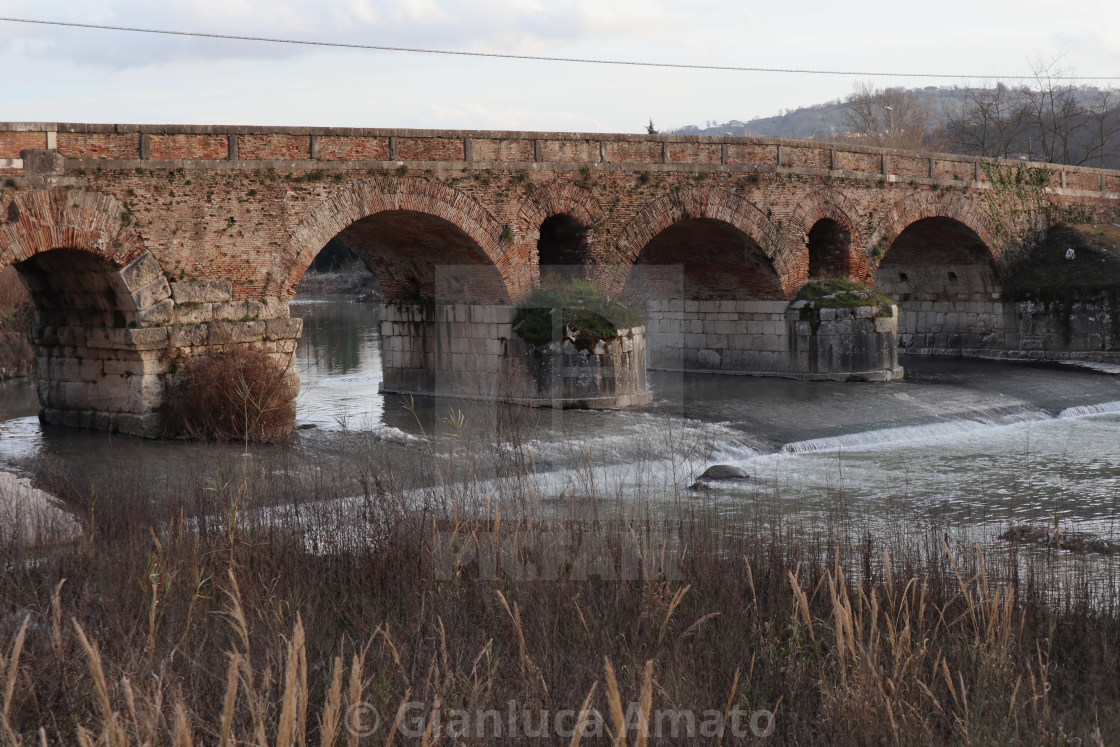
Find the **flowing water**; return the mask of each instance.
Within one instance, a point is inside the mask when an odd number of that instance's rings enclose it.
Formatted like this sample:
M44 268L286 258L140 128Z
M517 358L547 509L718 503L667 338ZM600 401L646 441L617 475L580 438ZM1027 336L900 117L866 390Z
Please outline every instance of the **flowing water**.
M1120 499L1120 376L1069 367L945 359L905 358L906 380L893 383L833 383L764 378L650 373L656 401L648 410L605 412L539 410L523 414L516 436L528 455L537 486L547 500L588 493L624 501L633 496L703 505L730 515L749 509L780 508L782 514L825 522L839 513L868 522L927 523L962 530L993 529L1013 523L1053 524L1114 537ZM419 450L428 435L468 431L494 419L491 405L443 400L409 402L378 394L380 359L376 306L340 301L296 301L291 312L306 320L297 363L303 382L297 410L300 430L291 451L313 465L318 455L337 452L341 443L374 439ZM244 447L150 441L39 425L35 392L27 379L0 384L0 463L19 472L35 459L59 460L76 474L143 471L149 476L203 468L206 460L241 452ZM751 480L715 483L703 492L688 489L703 469L717 462L745 468Z

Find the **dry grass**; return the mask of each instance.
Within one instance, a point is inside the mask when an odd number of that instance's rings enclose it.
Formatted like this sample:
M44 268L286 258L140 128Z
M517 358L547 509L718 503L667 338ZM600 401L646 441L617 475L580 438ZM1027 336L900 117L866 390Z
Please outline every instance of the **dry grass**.
M291 433L294 416L294 396L298 387L288 379L288 365L279 364L271 355L250 347L238 346L216 354L192 359L177 376L166 406L169 431L173 434L184 434L194 439L213 440L241 440L269 443L283 442Z
M661 532L679 540L681 578L519 580L502 572L491 578L477 562L443 574L434 529L451 527L465 539L485 537L501 546L549 526L513 505L465 511L461 484L429 480L419 493L394 483L374 452L368 462L325 461L312 484L294 478L281 458L251 473L236 469L167 486L168 503L139 511L135 489L123 483L67 491L90 512L91 536L81 544L31 557L26 547L0 550L6 573L0 580L0 730L7 744L488 744L488 734L447 735L450 712L495 709L505 717L509 700L533 713L571 710L581 730L511 743L656 745L742 743L730 733L691 737L665 735L666 711L714 712L729 731L733 709L774 712L773 743L894 744L1094 744L1120 733L1120 624L1115 593L1100 596L1073 577L1056 586L1014 550L989 558L974 548L949 546L938 532L901 535L887 543L838 531L822 537L788 526L711 519L682 510L674 519L600 513L580 525L617 547L633 533ZM380 714L379 727L361 740L353 733L372 719L361 703ZM434 469L431 455L417 470Z

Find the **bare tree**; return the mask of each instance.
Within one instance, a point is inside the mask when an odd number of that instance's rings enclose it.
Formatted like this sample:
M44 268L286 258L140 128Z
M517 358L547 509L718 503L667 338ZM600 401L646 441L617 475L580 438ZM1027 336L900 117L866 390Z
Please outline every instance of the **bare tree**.
M844 103L844 113L849 132L849 138L860 143L877 146L913 150L935 148L934 135L936 120L933 108L914 91L898 88L878 89L867 83L857 83L852 94L847 97Z
M1059 57L1047 60L1039 58L1031 62L1035 88L1025 93L1025 103L1026 115L1030 123L1033 137L1028 149L1029 157L1053 163L1080 164L1075 155L1077 138L1087 122L1080 104L1077 89L1071 84L1061 79L1069 73L1069 69L1063 66Z
M958 88L959 103L946 119L944 128L950 148L959 152L990 157L1019 158L1075 165L1120 166L1115 142L1120 136L1120 93L1114 89L1078 88L1068 81L1070 71L1061 65L1061 58L1033 60L1031 83L1014 89L1001 83L993 88Z
M1116 168L1120 163L1120 152L1117 142L1120 137L1120 92L1113 88L1092 90L1086 109L1089 122L1087 129L1090 135L1088 148L1083 163L1101 168Z
M955 148L969 154L991 157L1006 158L1012 155L1025 128L1022 90L1007 87L1002 82L993 88L969 88L958 89L960 100L956 110L947 117L944 127L946 140Z

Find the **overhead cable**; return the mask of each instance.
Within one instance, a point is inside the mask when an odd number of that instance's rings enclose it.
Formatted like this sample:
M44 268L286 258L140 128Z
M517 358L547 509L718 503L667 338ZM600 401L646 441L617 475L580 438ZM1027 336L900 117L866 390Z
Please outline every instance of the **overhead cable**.
M333 48L519 60L670 69L841 76L875 78L880 77L981 80L1036 80L1036 75L1008 75L812 69L698 64L536 55L413 47L283 38L122 26L11 17L0 17L2 22L186 37ZM1120 81L1120 76L1086 76L1055 75L1046 77L1050 81Z

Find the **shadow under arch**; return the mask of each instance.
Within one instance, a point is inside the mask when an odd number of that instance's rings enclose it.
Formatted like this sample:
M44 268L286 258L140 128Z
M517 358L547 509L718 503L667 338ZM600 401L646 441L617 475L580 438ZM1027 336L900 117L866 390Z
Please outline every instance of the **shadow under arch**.
M933 354L1001 349L1004 345L1007 323L992 249L974 229L956 218L935 215L918 218L901 230L886 251L873 275L874 288L897 302L900 308L899 347L905 351Z
M782 300L784 296L781 278L757 241L731 224L712 218L685 218L667 227L651 239L634 260L627 284L628 294L635 294L637 284L655 267L680 267L679 298L699 301L719 301ZM645 282L652 298L670 299L674 290L662 284Z
M999 262L1001 252L987 211L962 194L937 194L925 191L910 196L893 207L887 214L879 236L870 238L881 238L893 245L904 231L914 224L924 219L935 218L948 219L965 227L985 246L993 262Z
M798 280L796 272L797 258L783 239L777 226L757 207L742 197L716 189L694 189L664 196L650 203L623 228L617 242L619 260L632 264L638 262L640 256L659 234L675 225L691 220L705 221L707 225L724 224L734 229L757 246L777 275L784 298L796 292ZM626 282L626 277L614 278L621 285Z
M489 299L509 300L522 292L528 282L508 231L477 200L434 179L382 177L348 185L328 197L303 219L289 237L288 248L281 260L285 297L291 297L298 282L324 246L339 236L378 276L387 298L438 295L436 267L470 267L486 280L481 291ZM447 293L455 292L456 278L449 275Z
M831 277L850 277L853 268L851 230L843 224L831 218L826 217L816 221L806 235L808 278Z
M589 242L589 229L568 213L559 213L551 216L541 223L536 248L538 264L537 270L541 286L554 285L572 277L582 277L591 271L592 259Z

